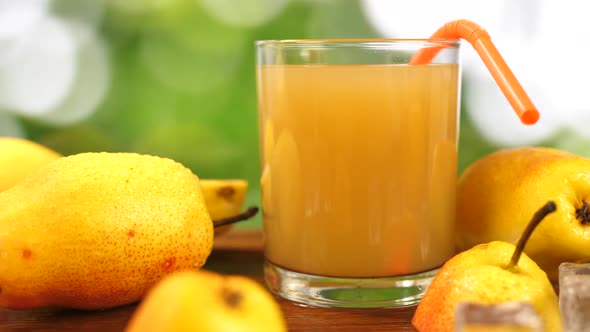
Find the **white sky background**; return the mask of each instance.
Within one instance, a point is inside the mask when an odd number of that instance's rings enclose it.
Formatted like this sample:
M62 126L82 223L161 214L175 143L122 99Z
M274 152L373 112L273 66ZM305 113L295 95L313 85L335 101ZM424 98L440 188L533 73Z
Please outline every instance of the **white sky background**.
M458 0L436 1L423 0L401 1L363 0L363 8L370 21L385 37L400 38L426 38L447 22L458 19L468 19L482 26L490 35L494 43L541 113L541 118L535 126L523 126L519 121L479 58L468 42L462 42L463 93L470 118L485 137L496 144L509 146L534 144L554 133L559 128L568 127L583 137L590 138L590 131L586 127L590 116L589 85L590 71L590 44L586 41L590 33L590 2L573 0L554 1L550 0L502 0L492 1Z
M24 134L10 114L23 115L56 125L66 125L82 120L94 111L106 92L109 76L107 57L104 44L95 31L95 25L99 19L90 19L101 13L98 9L101 5L91 5L90 1L99 0L77 0L76 6L72 6L78 17L57 17L49 12L50 0L0 0L0 112L1 118L0 135L20 136Z

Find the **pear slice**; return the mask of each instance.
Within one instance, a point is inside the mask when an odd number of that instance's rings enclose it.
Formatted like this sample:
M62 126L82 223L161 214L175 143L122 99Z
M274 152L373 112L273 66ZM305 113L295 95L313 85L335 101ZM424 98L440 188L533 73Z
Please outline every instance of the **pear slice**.
M239 214L243 206L248 185L247 180L237 179L224 180L220 179L201 179L200 183L203 193L204 200L212 220L218 220L230 217ZM216 236L226 233L231 229L231 225L215 227L214 232Z

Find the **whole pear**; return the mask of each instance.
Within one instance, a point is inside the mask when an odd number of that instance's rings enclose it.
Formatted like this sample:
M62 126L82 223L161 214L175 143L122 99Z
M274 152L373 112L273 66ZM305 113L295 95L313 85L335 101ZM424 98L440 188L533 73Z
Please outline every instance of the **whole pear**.
M550 199L554 200L559 208L542 223L529 240L525 251L548 275L552 281L557 281L559 264L563 262L582 262L590 260L590 160L561 150L537 147L522 147L524 148L503 149L483 157L472 164L464 171L459 180L457 194L456 245L459 250L466 250L478 244L497 240L515 244L522 230L525 226L528 218L540 205Z
M184 166L169 159L130 153L85 153L61 158L47 165L10 189L0 193L0 306L16 309L52 306L85 309L107 308L137 301L160 279L173 271L202 266L212 250L213 225L206 208L197 176Z
M208 271L182 271L166 277L152 289L133 315L127 327L125 332L148 332L173 331L178 332L209 331L245 332L266 331L278 332L287 331L286 324L280 308L273 298L261 285L246 277L234 275L223 275Z
M38 143L25 139L13 137L0 137L0 192L5 190L11 187L41 167L61 157L60 154Z
M550 201L535 213L533 218L524 230L516 246L507 242L495 241L478 245L453 257L444 264L431 283L416 310L411 323L420 331L430 331L453 332L455 325L455 308L460 303L499 304L507 302L523 302L531 304L539 316L543 319L545 330L554 332L563 331L557 296L545 272L523 252L532 233L543 218L556 210L555 202ZM549 219L543 223L550 223Z

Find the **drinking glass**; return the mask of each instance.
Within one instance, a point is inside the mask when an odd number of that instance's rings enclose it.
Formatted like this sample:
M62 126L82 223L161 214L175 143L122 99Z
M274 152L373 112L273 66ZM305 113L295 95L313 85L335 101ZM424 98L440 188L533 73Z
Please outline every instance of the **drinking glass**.
M410 305L419 302L437 270L453 253L453 229L457 172L458 119L460 86L459 40L409 40L372 39L368 40L273 40L256 42L261 164L261 193L265 247L265 280L271 290L282 297L307 306L334 307L392 307ZM412 65L407 63L418 49L442 48L428 64Z

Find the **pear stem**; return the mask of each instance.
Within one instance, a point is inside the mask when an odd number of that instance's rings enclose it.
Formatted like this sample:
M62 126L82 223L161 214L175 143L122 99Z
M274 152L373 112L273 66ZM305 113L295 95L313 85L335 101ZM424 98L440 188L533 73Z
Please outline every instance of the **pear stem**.
M547 201L540 209L536 211L531 220L525 229L518 242L516 245L514 252L507 267L512 269L516 267L527 242L535 229L542 220L549 214L557 210L556 203L553 201Z
M218 220L214 220L213 223L214 228L215 228L235 223L246 220L256 215L258 211L258 207L254 206L253 206L251 207L250 207L245 211L239 214L230 217L224 218Z

